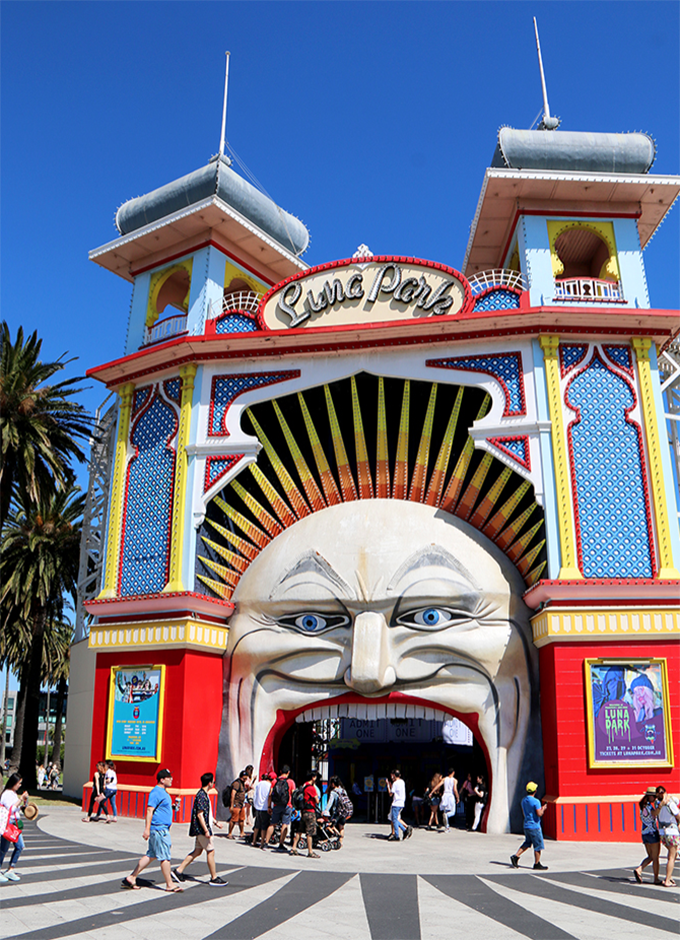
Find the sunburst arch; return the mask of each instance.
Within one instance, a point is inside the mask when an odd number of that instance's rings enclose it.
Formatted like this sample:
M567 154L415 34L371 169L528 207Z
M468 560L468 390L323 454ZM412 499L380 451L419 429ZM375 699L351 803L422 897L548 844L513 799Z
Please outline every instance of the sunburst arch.
M543 510L537 504L531 484L486 451L476 450L468 429L490 409L490 395L475 387L378 377L363 373L248 407L242 419L243 429L257 437L263 447L257 458L210 501L198 542L197 577L212 593L229 600L243 572L262 549L281 532L305 516L341 502L377 498L404 499L431 505L462 518L489 538L513 561L529 587L539 578L546 564Z

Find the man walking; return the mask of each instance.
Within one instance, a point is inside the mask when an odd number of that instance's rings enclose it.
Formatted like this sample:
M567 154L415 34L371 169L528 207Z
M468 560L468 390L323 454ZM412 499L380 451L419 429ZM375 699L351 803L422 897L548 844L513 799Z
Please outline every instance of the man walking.
M215 850L212 829L213 824L222 829L222 824L213 818L208 792L214 784L214 775L208 772L201 776L201 787L197 792L193 802L189 832L189 836L195 836L195 846L192 852L186 856L180 865L171 872L172 878L180 884L186 880L184 873L187 866L201 855L205 850L210 877L209 884L213 886L225 886L229 883L216 875Z
M404 839L410 838L412 834L412 827L404 824L400 817L406 801L406 793L405 784L401 777L400 771L396 769L390 773L390 778L387 782L388 790L392 798L390 814L392 829L392 834L388 837L388 841L401 841L401 831L404 830Z
M541 853L544 847L541 824L541 820L546 808L546 804L540 802L535 796L537 784L529 781L526 786L527 795L523 798L521 805L524 816L524 841L516 853L509 858L514 869L519 867L519 857L529 848L534 847L534 870L545 871L548 867L540 863Z
M276 776L272 773L263 773L260 780L255 786L253 792L253 808L255 813L254 826L252 837L252 845L257 848L258 838L260 838L263 846L270 821L269 810L269 796L272 786L272 778L276 781Z
M172 805L168 790L172 782L172 774L167 768L157 772L157 785L151 790L148 800L143 837L149 844L147 852L139 861L134 871L122 880L122 887L128 889L140 889L136 878L150 863L153 858L158 859L166 884L165 891L172 892L182 891L181 886L174 884L171 877L171 843L169 830L172 823Z
M244 837L245 809L244 804L247 790L246 781L248 779L248 772L244 769L239 776L232 784L231 789L230 806L231 816L229 821L228 838L233 839L233 830L235 825L238 824L241 837Z
M306 837L308 858L318 859L320 856L313 851L313 839L317 831L317 807L319 800L317 789L315 785L316 772L310 770L306 776L303 792L303 799L300 824L298 829L295 833L290 855L298 855L297 847L300 836L304 833Z
M277 825L281 824L281 831L279 843L275 850L286 853L285 838L292 819L292 793L295 788L295 783L290 777L290 769L289 765L284 765L275 783L270 792L268 802L268 810L271 814L271 821L268 827L261 849L265 849L269 842Z

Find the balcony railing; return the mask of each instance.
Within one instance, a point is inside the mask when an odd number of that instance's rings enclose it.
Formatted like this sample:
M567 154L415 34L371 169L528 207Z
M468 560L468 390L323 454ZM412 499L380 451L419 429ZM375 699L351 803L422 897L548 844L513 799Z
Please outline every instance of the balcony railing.
M594 278L571 278L555 281L555 299L565 301L592 302L602 303L611 302L623 302L624 298L618 283Z
M491 270L480 272L469 279L473 297L493 287L504 287L523 291L527 289L527 284L523 275L519 272L508 269L491 269Z
M177 314L159 321L151 328L146 330L143 345L148 345L163 341L182 334L186 332L187 322L187 314Z
M252 313L256 313L263 295L254 291L241 291L228 294L223 297L221 303L214 304L212 301L209 306L208 319L213 319L219 316L223 313L245 311Z

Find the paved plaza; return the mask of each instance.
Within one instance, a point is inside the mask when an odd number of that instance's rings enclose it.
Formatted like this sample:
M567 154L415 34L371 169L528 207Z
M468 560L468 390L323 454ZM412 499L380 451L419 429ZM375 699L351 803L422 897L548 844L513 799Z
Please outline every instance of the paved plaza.
M631 869L644 855L640 844L547 843L543 859L550 870L533 874L529 851L522 858L519 872L510 868L509 857L519 844L518 836L492 836L455 830L448 834L416 830L411 839L398 845L386 842L387 826L349 825L342 850L320 854L320 860L263 852L218 834L216 852L218 873L230 883L219 889L207 885L207 865L200 859L186 871L192 877L183 893L165 894L158 864L153 863L140 877L141 891L123 891L119 884L144 851L141 820L121 819L115 824L83 824L77 807L52 808L25 829L26 848L19 865L21 882L0 885L0 937L45 940L74 937L80 940L295 940L431 940L461 936L468 940L571 940L654 940L678 933L680 891L634 883ZM185 824L173 826L173 865L180 861L193 845Z

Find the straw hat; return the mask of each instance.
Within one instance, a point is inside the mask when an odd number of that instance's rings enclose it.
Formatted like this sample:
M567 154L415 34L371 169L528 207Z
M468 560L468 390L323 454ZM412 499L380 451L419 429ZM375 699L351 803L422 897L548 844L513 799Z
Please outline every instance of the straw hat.
M28 802L24 808L23 812L25 817L29 820L33 820L37 818L39 814L39 807L33 802Z

